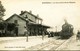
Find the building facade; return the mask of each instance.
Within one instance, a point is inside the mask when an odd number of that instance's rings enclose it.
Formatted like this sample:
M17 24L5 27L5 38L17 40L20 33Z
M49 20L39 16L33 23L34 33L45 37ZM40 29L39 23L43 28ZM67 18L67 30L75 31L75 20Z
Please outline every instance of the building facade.
M39 19L39 15L36 16L31 13L31 10L30 12L26 11L21 11L20 15L14 14L12 16L5 20L7 23L16 23L17 25L18 31L18 35L22 35L25 36L26 34L25 35L25 30L27 30L28 31L30 36L40 35L48 33L47 32L47 28L51 28L49 26L43 25L42 26L42 21L43 21L40 17ZM14 33L13 32L13 34L14 34Z

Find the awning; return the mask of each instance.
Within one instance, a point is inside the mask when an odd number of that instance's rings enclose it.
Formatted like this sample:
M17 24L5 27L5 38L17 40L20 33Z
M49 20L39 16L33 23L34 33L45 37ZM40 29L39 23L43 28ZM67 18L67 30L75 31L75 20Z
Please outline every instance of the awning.
M49 26L48 26L40 24L32 23L27 24L30 26L36 26L34 27L38 26L37 27L49 28L51 27Z

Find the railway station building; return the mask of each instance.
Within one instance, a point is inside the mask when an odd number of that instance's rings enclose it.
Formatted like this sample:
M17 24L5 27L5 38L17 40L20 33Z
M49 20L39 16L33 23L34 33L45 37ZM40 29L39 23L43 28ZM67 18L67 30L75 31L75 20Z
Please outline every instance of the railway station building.
M21 11L21 13L19 15L15 14L14 14L4 21L6 21L8 23L15 23L17 25L18 31L18 36L25 36L25 30L27 30L28 31L30 36L40 35L45 34L47 34L47 29L51 27L50 26L44 25L42 24L43 20L43 19L38 16L40 15L35 16L37 15L32 14L31 10L30 12L26 11ZM13 33L15 36L14 32Z

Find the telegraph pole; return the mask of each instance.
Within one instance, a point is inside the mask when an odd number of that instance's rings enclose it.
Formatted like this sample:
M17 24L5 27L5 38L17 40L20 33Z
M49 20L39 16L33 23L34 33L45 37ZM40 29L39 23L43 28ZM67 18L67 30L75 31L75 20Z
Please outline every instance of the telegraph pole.
M42 40L44 40L44 30L42 25Z
M27 36L26 41L28 42L29 30L29 18L26 22L26 31L27 29L26 38Z
M57 26L55 26L56 30L57 33Z
M42 31L41 29L42 33L42 40L44 40L44 29L42 23L43 20L41 20L41 24L42 28L41 26Z

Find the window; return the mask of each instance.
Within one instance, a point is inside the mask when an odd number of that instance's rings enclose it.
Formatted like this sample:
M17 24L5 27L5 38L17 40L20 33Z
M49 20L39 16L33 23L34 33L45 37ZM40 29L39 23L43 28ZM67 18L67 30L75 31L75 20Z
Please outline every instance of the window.
M14 20L14 23L18 23L18 20Z
M26 14L25 18L28 18Z

